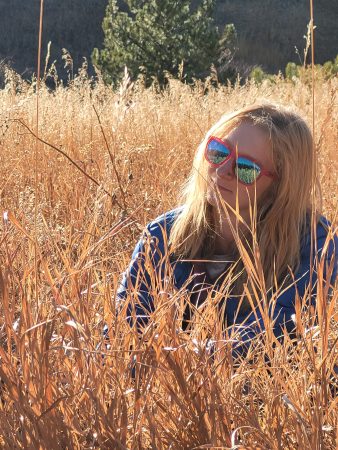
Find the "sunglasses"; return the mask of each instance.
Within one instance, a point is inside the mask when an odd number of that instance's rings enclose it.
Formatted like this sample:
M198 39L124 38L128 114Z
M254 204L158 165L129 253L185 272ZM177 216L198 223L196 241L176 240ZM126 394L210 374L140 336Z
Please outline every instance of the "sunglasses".
M275 174L264 169L258 162L253 159L236 154L236 150L232 146L227 140L222 140L216 137L212 136L208 139L205 150L205 157L206 159L212 167L219 167L231 159L233 160L233 164L232 168L233 172L238 179L238 181L247 186L255 183L263 175L273 178L275 178Z

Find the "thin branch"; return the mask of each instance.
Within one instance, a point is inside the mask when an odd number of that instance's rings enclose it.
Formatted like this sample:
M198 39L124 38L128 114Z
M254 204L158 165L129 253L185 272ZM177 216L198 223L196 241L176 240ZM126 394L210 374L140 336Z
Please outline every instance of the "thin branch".
M126 209L126 205L125 192L123 189L121 181L118 172L117 167L116 169L115 157L112 153L109 146L108 141L105 134L100 117L96 108L94 104L92 104L92 106L96 115L98 122L100 126L101 132L103 136L107 150L109 154L113 169L121 194L124 207L124 209Z
M101 184L83 169L65 152L61 149L37 136L37 134L21 119L15 119L13 120L18 122L27 129L29 133L33 136L40 142L46 145L56 151L63 156L73 165L86 177L91 180L94 184L101 188L102 188L103 192L106 194L116 202L121 209L123 209L116 199L116 196L107 191Z

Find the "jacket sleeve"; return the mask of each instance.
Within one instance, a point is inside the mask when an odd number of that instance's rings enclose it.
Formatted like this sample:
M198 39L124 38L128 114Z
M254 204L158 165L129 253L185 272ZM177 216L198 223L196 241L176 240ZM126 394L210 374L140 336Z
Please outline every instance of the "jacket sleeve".
M163 279L165 270L166 252L164 250L164 237L166 232L165 225L157 222L151 222L144 231L133 252L130 264L123 274L116 293L118 310L121 310L126 304L126 317L131 326L136 319L137 325L146 325L150 313L154 311L154 293L161 289Z
M288 333L294 332L295 326L294 318L295 312L295 303L298 295L300 299L305 295L310 283L310 245L306 245L301 253L300 267L294 277L294 281L284 288L276 300L275 305L269 305L269 314L273 321L273 331L277 338L282 338L285 327ZM317 272L323 262L323 278L325 282L330 278L331 288L334 284L337 276L338 256L338 239L336 234L331 240L327 239L328 234L323 226L319 226L317 230L317 252L318 258L314 258L313 265L313 271L311 279L311 303L315 306L318 279ZM257 308L254 314L253 312L238 326L233 330L238 332L241 338L237 345L234 348L234 354L243 354L256 334L264 331L264 322L259 308ZM317 259L320 265L315 264Z

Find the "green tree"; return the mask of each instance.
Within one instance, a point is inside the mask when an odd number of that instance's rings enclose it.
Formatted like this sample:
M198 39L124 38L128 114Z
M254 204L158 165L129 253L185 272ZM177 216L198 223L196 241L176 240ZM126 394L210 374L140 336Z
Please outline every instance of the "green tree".
M121 11L117 4L117 0L109 0L104 20L102 25L104 33L104 47L101 51L95 48L92 54L93 63L100 69L107 83L119 81L125 65L134 79L140 71L144 72L148 82L155 76L163 84L166 72L176 77L183 62L184 77L188 81L208 75L211 64L220 67L234 42L236 36L233 24L225 27L223 33L220 33L214 22L213 15L215 0L202 0L197 8L193 9L191 0L125 0L126 11Z
M267 78L267 74L265 73L261 67L257 66L255 67L254 67L250 73L249 78L254 80L256 84L261 84L263 80L264 80Z
M289 62L286 66L285 70L285 74L287 79L291 80L295 77L297 78L299 77L299 73L301 66L296 65L294 62Z
M338 54L335 59L332 61L328 61L324 63L323 67L325 78L329 79L330 78L338 74Z

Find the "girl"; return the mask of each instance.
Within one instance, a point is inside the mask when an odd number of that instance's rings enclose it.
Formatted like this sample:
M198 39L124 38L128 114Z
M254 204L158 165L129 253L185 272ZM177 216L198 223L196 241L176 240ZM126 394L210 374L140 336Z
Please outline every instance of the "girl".
M320 197L313 194L317 185L314 168L316 163L312 135L305 121L298 115L282 106L269 104L257 104L224 116L209 130L196 153L191 173L182 194L180 207L164 214L149 224L134 251L130 265L124 275L117 295L120 300L128 299L126 309L130 321L136 320L139 326L146 324L155 308L159 292L170 292L170 277L175 291L185 292L189 299L185 307L182 324L183 329L188 328L191 320L205 301L217 298L225 327L232 330L241 341L246 344L272 320L273 331L277 337L283 336L284 330L290 333L294 330L296 301L304 296L314 304L316 296L317 272L323 273L325 281L331 289L336 277L338 257L338 239L327 220L319 214Z

